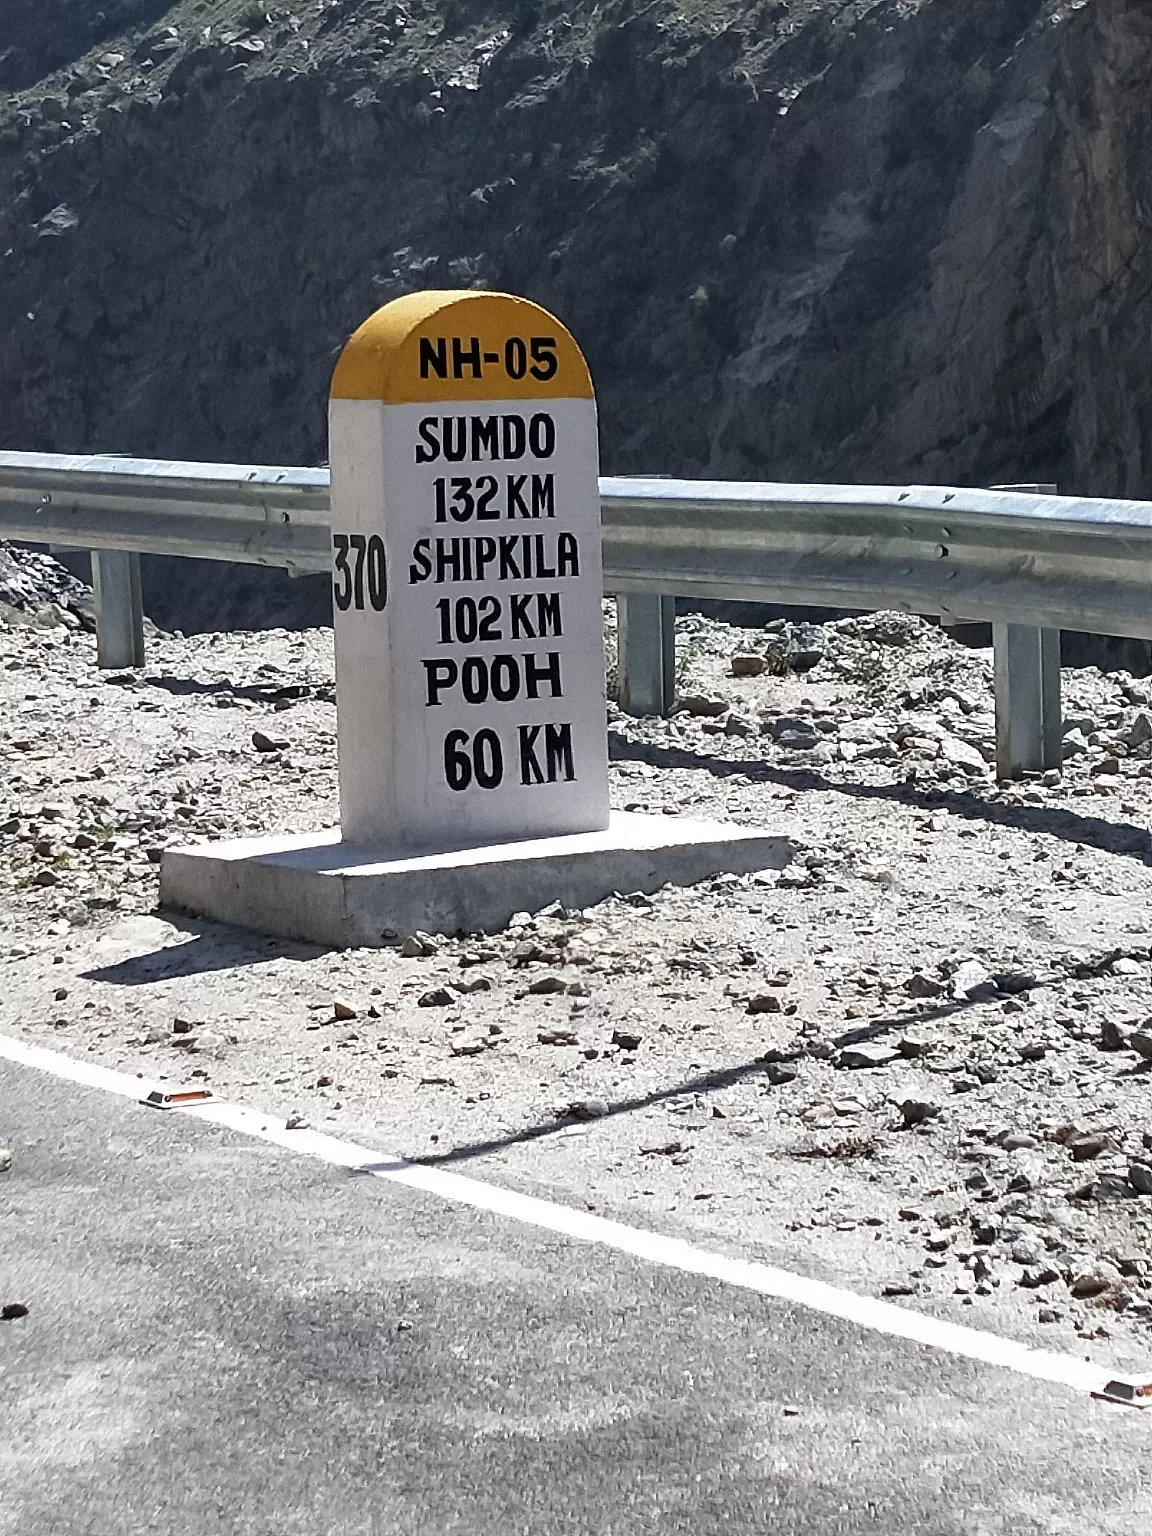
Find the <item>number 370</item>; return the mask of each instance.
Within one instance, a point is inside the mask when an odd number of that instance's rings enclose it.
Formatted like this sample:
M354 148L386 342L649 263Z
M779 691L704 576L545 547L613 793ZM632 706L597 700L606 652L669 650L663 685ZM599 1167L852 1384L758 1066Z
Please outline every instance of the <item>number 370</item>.
M373 610L382 611L388 600L384 543L379 535L366 536L362 534L338 534L332 534L335 557L333 595L337 608L341 611L365 609L365 587L369 605Z

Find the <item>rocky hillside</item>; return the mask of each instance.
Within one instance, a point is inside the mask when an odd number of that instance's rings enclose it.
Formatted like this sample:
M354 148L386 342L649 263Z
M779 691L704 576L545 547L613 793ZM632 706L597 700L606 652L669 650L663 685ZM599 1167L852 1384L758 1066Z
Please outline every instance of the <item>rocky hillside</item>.
M1052 480L1069 490L1152 496L1152 120L1146 110L1152 15L1147 0L626 0L562 8L558 0L286 0L267 8L241 0L110 0L98 11L75 0L0 0L0 331L0 446L301 463L325 458L324 400L334 355L351 328L379 303L417 287L477 285L519 290L558 310L585 345L601 392L605 468L747 477L952 481Z

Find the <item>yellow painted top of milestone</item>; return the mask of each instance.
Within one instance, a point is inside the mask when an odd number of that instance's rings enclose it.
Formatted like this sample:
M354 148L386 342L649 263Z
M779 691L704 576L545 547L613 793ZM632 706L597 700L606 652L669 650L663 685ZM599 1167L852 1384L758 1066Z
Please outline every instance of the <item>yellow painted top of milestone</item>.
M377 310L350 338L337 363L331 386L332 399L380 400L388 404L553 398L594 398L588 365L571 334L552 314L530 301L508 294L466 290L422 292L399 298Z

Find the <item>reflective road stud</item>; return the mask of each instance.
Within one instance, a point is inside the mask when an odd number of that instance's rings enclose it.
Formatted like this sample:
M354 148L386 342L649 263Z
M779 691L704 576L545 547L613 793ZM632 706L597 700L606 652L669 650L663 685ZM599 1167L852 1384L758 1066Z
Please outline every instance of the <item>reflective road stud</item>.
M342 836L349 843L396 849L443 849L606 828L608 818L597 431L594 395L587 365L573 338L552 315L527 300L467 290L414 294L379 309L350 339L335 369L330 406L333 557Z

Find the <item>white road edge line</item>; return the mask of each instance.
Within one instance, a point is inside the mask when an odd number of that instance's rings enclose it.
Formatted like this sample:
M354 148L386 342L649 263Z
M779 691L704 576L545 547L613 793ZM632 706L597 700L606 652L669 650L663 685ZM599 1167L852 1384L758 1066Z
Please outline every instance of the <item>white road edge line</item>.
M994 1334L941 1320L762 1263L730 1258L691 1244L457 1174L423 1166L311 1130L287 1130L283 1119L240 1105L214 1099L202 1105L153 1113L182 1115L210 1122L285 1149L583 1242L602 1245L651 1263L706 1277L841 1319L857 1326L1086 1393L1100 1392L1116 1372L1069 1356L1038 1350ZM58 1052L0 1035L0 1058L86 1086L139 1101L157 1085L147 1080L64 1056Z

